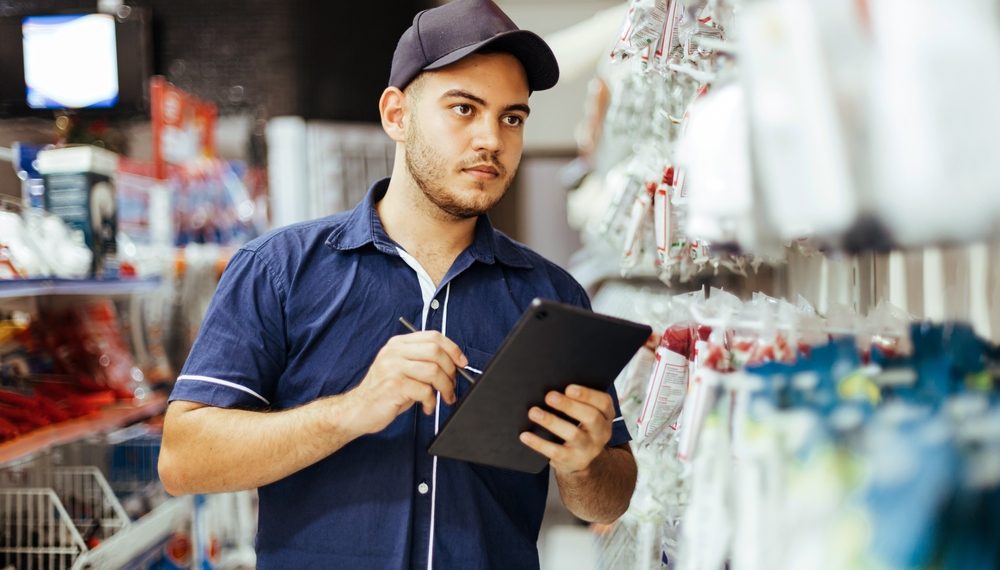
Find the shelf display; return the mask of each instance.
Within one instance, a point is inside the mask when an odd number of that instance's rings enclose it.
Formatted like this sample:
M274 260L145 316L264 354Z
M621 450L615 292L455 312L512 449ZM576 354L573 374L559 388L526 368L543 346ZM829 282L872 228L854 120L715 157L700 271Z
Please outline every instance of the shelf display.
M0 506L0 566L17 568L74 567L190 568L199 560L218 568L223 561L253 566L253 495L245 493L199 502L192 497L168 498L158 480L156 467L161 435L159 429L175 367L182 361L228 254L216 247L191 247L176 259L178 280L14 280L0 284L0 294L12 302L32 300L30 312L12 309L0 323ZM54 514L46 519L31 518L42 507ZM56 537L51 540L23 543L34 535ZM196 516L206 521L194 535Z
M37 451L29 458L0 464L0 502L5 505L4 516L0 518L0 563L15 568L152 567L166 555L164 544L182 540L190 544L190 524L193 507L192 498L170 498L162 490L155 471L160 439L155 427L139 426L119 431L91 432L73 442L63 442L56 454L53 450ZM101 423L94 421L91 426L98 429ZM103 421L114 422L111 414ZM158 402L160 410L164 403L162 397ZM190 546L186 556L190 559Z
M796 304L758 294L745 303L720 290L674 295L617 286L598 293L594 307L627 318L643 317L660 325L660 341L640 351L616 382L639 467L639 483L629 511L599 538L604 568L757 568L932 567L935 560L948 560L942 567L959 568L973 560L995 562L1000 554L984 529L997 524L990 513L997 491L1000 440L992 427L998 420L1000 346L979 338L968 325L915 323L905 313L884 303L863 319L844 313L822 317L801 300ZM911 534L899 529L903 517Z
M98 414L102 407L119 402L142 402L153 395L142 371L135 365L112 301L94 301L70 308L45 308L33 321L13 320L4 322L4 333L0 347L0 422L4 430L3 441L29 434L34 430L74 419Z
M650 324L663 335L636 356L616 382L640 471L636 492L626 516L600 532L601 567L690 569L994 567L1000 554L986 528L995 528L1000 442L995 429L999 388L995 284L1000 267L997 155L974 141L1000 130L996 113L978 97L1000 92L995 69L973 78L977 66L951 59L1000 42L998 8L976 0L959 2L961 14L915 13L895 2L632 0L602 79L610 95L590 176L570 197L570 213L583 237L586 261L577 268L595 286L594 309ZM716 283L722 271L751 278L684 294L684 288ZM956 64L928 65L930 52ZM773 269L771 282L756 277L762 265ZM617 268L596 278L594 267Z
M571 209L589 249L603 256L606 242L616 251L623 275L654 273L668 283L685 282L722 266L743 274L761 263L783 264L787 247L852 253L980 241L995 238L1000 212L996 197L997 156L972 143L1000 129L999 117L969 93L995 93L1000 87L1000 74L973 72L977 66L960 64L937 67L916 64L916 54L930 50L959 62L968 48L963 30L975 30L977 46L1000 43L996 9L972 0L944 27L936 27L925 13L904 25L928 31L926 45L914 35L901 34L885 2L833 2L822 6L777 0L756 1L634 0L631 5L604 78L611 97L604 116L593 181L579 198L571 198ZM911 131L913 109L901 111L896 94L927 93L913 102L939 127ZM963 176L941 179L951 169L942 166L933 174L925 170L954 151ZM918 181L904 164L922 164L926 174ZM938 200L931 188L951 188L948 200ZM945 96L950 85L965 85L962 92ZM953 102L969 100L958 114Z
M56 145L14 144L11 152L0 148L0 159L11 161L22 186L22 201L1 200L0 219L0 568L216 568L254 565L255 495L249 492L208 498L169 498L158 480L157 464L166 396L191 345L208 302L233 249L262 232L268 226L266 169L218 157L215 147L216 108L157 78L152 80L153 156L150 161L124 157L130 149L123 131L87 114L60 115L57 126L61 138Z

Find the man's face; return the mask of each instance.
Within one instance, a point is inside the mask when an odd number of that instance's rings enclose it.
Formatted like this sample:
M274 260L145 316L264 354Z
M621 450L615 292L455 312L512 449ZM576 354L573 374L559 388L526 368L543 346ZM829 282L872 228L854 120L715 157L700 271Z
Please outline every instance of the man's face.
M443 212L456 219L467 219L487 212L501 199L510 185L519 164L523 145L523 128L528 115L528 83L523 67L514 56L502 53L472 55L442 69L424 73L406 90L409 113L405 136L406 165L411 175L426 197Z

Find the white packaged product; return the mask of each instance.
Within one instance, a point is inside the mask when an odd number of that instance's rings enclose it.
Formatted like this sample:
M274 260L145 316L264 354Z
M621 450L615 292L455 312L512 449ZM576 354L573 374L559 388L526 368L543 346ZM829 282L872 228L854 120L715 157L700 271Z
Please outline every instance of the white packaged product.
M654 233L656 244L656 259L659 264L665 264L669 259L669 250L673 237L674 225L671 221L671 216L674 214L670 203L674 173L674 167L669 167L666 171L663 179L656 189L654 195Z
M1000 5L994 0L956 0L945 3L928 0L880 0L869 2L876 53L870 81L872 100L870 119L878 211L900 245L920 245L943 241L970 241L996 230L1000 216L1000 147L995 140L1000 129L1000 106L996 105L1000 92Z
M647 223L651 218L654 193L656 189L656 183L648 182L639 187L636 197L633 201L627 224L625 228L624 240L622 245L621 268L625 274L635 267L642 252Z
M743 80L747 88L756 170L770 218L782 240L790 240L808 236L839 236L853 225L859 213L833 86L826 73L817 18L810 0L760 0L746 5L739 15Z
M755 249L756 244L753 211L753 194L746 110L742 85L730 84L712 90L706 95L697 99L691 106L688 125L679 143L678 158L687 175L690 198L686 230L689 237L707 240L714 243L738 244L749 250Z

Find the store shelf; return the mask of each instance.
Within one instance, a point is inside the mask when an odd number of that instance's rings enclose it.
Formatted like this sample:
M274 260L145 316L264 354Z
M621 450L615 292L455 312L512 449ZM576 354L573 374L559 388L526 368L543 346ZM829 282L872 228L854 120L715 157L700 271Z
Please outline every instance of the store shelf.
M164 543L179 528L183 527L183 521L190 520L194 508L193 497L185 497L171 498L102 543L96 548L85 553L74 562L74 568L127 568L131 563Z
M88 279L84 280L43 278L45 279L28 279L6 280L0 281L0 299L5 298L32 297L57 295L110 296L128 295L156 289L160 284L161 280L157 278L147 279L129 279L107 280Z
M50 448L68 443L96 434L110 431L161 413L166 407L166 395L154 394L149 400L140 404L119 404L105 408L98 416L73 420L35 431L0 445L0 466L28 457Z

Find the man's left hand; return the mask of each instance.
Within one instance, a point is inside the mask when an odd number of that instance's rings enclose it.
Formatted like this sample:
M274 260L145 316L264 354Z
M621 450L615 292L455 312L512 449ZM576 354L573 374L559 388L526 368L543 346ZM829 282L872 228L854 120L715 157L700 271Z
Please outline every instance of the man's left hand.
M539 407L532 407L529 411L529 419L546 429L563 440L563 444L552 443L530 432L523 432L520 436L521 442L548 458L551 466L558 474L567 475L585 472L591 464L604 450L611 436L613 419L615 414L612 400L609 393L571 384L564 394L554 391L546 394L545 404L578 422L577 426Z

